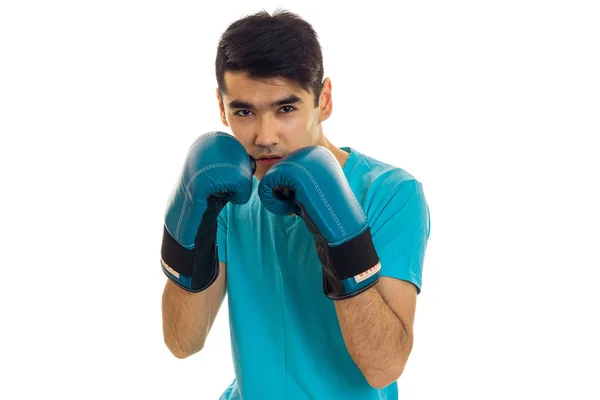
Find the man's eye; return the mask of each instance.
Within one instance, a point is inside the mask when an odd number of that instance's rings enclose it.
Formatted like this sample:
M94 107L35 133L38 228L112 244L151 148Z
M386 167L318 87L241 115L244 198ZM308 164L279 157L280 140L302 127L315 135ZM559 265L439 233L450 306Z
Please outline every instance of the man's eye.
M236 115L244 117L249 116L249 114L252 112L248 110L240 110L235 113L235 115Z
M287 110L283 113L289 113L296 109L295 108L291 106L285 106L280 109L282 110Z

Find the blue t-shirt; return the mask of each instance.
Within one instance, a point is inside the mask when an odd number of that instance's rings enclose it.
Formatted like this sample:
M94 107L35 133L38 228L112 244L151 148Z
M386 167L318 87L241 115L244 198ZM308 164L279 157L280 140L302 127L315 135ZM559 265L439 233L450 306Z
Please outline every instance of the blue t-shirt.
M313 237L299 216L275 216L263 206L257 193L259 181L255 177L250 201L243 205L228 204L220 214L217 240L219 260L227 264L227 285L231 344L235 378L219 400L267 400L398 399L397 382L379 390L371 387L348 353L342 336L333 301L324 295L322 281L322 267L317 256ZM342 169L368 220L374 245L381 262L381 275L413 282L420 294L422 283L422 267L430 229L429 212L421 183L405 170L383 163L345 146L350 155Z

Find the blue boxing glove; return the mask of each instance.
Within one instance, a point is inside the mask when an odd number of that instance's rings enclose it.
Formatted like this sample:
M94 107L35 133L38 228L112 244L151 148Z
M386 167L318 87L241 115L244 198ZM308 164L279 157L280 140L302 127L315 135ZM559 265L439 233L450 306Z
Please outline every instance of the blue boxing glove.
M302 217L308 228L314 236L318 256L323 268L323 287L326 297L337 300L353 297L376 284L380 277L380 263L371 238L371 234L366 217L351 189L335 156L326 148L319 146L312 146L299 149L285 156L267 172L260 182L258 193L263 204L270 212L281 215L297 214Z
M168 201L164 224L161 257L162 268L167 277L180 287L191 292L198 292L206 289L217 279L219 272L218 251L216 242L217 222L218 215L227 203L244 204L249 200L251 194L255 167L254 159L249 156L239 141L231 135L221 132L208 132L197 139L190 148L181 174Z

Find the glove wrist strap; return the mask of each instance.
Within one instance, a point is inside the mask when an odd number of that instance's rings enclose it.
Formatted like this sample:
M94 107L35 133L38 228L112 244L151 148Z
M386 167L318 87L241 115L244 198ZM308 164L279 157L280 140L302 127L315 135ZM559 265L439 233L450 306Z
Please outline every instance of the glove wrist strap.
M208 206L202 218L195 240L194 249L187 249L177 242L170 234L165 225L163 229L163 238L161 250L161 262L163 270L167 276L179 286L188 291L197 292L205 290L217 279L219 272L218 249L216 241L217 234L217 219L220 212L227 202L223 198L209 197Z

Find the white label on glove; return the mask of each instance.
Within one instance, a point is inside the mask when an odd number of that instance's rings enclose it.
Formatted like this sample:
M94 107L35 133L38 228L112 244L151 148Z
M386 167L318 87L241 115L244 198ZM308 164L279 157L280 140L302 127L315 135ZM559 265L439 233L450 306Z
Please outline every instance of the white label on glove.
M179 278L179 273L171 268L165 261L161 259L161 262L164 267L166 270L177 278Z
M355 276L354 277L354 278L358 284L359 283L369 278L379 271L380 271L381 267L381 265L379 261L376 265L361 273Z

